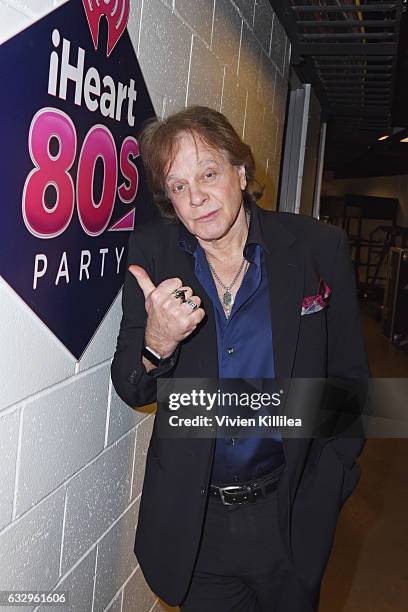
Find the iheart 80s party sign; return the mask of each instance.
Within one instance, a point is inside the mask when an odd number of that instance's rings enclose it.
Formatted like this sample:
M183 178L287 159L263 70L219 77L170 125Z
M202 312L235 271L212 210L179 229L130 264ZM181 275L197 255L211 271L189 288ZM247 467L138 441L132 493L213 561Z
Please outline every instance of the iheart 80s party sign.
M143 122L155 113L126 27L129 14L129 0L72 0L0 46L0 80L3 90L0 98L1 174L0 272L3 277L77 359L81 356L121 288L126 262L126 246L129 232L156 214L146 188L139 152L137 136Z

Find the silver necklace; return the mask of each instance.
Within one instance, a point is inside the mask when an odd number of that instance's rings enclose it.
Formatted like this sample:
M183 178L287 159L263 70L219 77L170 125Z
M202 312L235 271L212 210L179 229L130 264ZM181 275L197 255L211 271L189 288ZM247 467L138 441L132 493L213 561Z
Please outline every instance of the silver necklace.
M230 309L233 304L234 298L231 292L231 290L238 278L243 268L245 262L245 258L243 258L242 262L238 271L231 284L228 286L223 283L217 274L211 263L208 261L209 266L212 273L215 279L220 285L224 291L224 293L221 300L224 307Z
M244 257L241 263L238 271L230 285L228 286L223 283L219 277L211 263L206 254L207 261L210 269L215 279L219 284L222 288L224 292L221 301L227 317L230 315L231 311L234 301L234 297L231 290L234 285L239 277L246 261ZM250 216L248 212L246 212L247 227L249 227ZM244 277L249 267L249 262L248 261L244 273Z

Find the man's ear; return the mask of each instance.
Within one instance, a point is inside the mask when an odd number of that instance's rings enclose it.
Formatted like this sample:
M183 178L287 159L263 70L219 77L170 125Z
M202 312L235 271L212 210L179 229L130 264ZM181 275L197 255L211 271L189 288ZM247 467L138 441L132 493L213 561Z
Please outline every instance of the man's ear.
M240 165L242 166L237 166L237 170L240 180L240 182L241 190L244 190L246 188L247 184L246 172L245 165Z

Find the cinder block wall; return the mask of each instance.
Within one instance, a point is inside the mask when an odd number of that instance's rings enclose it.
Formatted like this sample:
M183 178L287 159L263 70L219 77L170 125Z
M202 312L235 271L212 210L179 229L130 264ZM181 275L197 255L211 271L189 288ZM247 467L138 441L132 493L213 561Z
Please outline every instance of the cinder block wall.
M147 587L133 554L133 544L147 448L153 417L152 413L134 411L123 404L116 395L109 380L109 368L115 345L121 311L118 297L80 362L76 361L0 278L1 337L0 341L0 590L68 590L71 604L65 609L75 612L145 612L162 609L162 605ZM253 149L258 167L258 180L266 187L263 206L274 209L283 131L290 48L284 32L267 0L132 0L128 28L158 115L165 116L186 104L201 103L222 110ZM0 43L60 5L65 0L0 0Z

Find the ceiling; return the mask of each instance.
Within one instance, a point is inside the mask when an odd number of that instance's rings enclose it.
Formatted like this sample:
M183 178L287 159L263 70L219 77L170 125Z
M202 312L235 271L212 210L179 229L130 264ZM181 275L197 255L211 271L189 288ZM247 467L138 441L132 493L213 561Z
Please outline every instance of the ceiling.
M326 146L325 169L333 171L337 177L382 175L408 173L408 143L400 143L401 133L384 141L378 142L379 136L392 133L394 126L408 127L408 25L408 13L405 0L390 1L372 0L270 0L272 5L292 44L291 64L302 82L311 83L323 109L323 115L328 125Z

